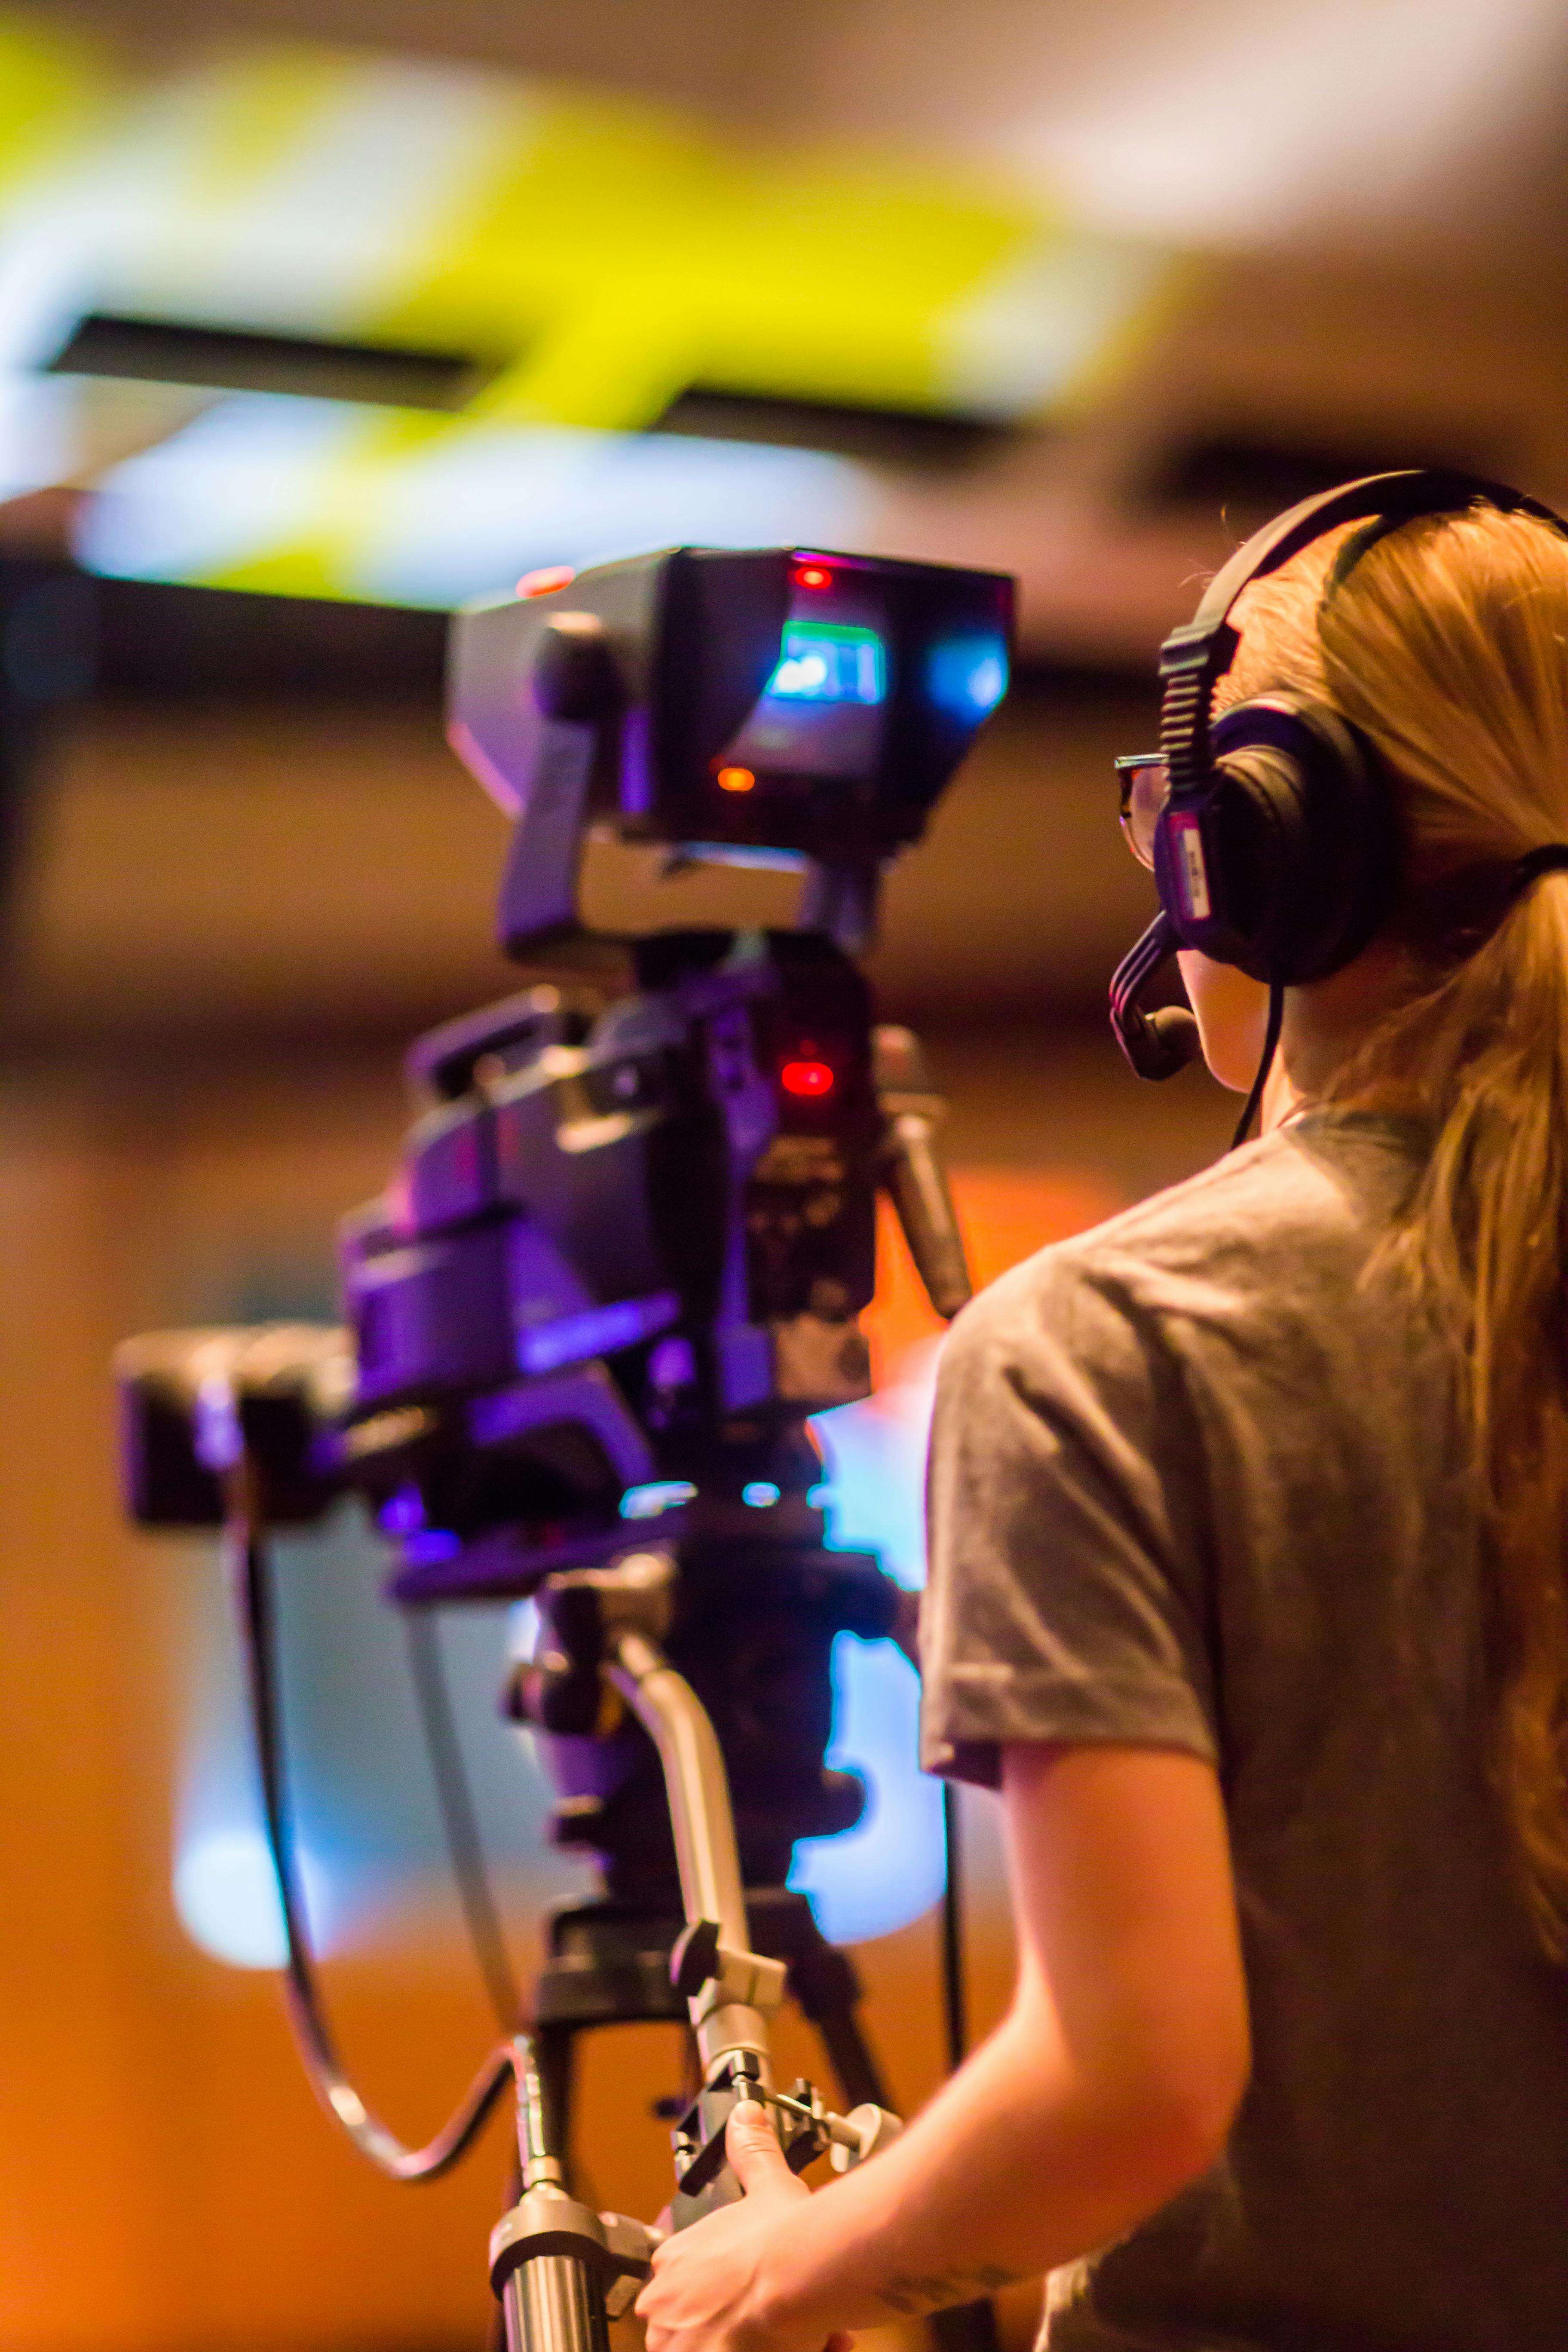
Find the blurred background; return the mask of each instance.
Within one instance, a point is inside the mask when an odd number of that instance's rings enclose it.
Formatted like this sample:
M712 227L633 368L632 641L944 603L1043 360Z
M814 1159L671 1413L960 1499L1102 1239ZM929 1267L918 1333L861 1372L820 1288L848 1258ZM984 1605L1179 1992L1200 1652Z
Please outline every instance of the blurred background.
M1202 1073L1142 1089L1119 1066L1101 1012L1108 971L1148 916L1146 884L1116 839L1109 760L1153 733L1152 651L1248 527L1313 487L1392 464L1458 462L1568 501L1563 231L1568 225L1568 17L1539 0L128 0L0 15L0 2343L17 2349L476 2346L489 2325L482 2245L500 2197L505 2133L450 2183L413 2193L383 2186L320 2118L289 2053L224 1602L210 1547L131 1538L116 1506L109 1349L126 1332L178 1322L333 1313L333 1223L384 1181L406 1112L399 1059L413 1032L511 984L489 939L504 828L441 740L444 614L530 570L668 544L799 542L1004 567L1022 581L1022 665L1014 693L891 887L873 969L886 1014L920 1024L952 1103L947 1146L984 1276L1212 1158L1235 1111ZM352 2061L400 2129L431 2129L489 2032L449 1887L397 1627L379 1603L375 1549L348 1517L289 1547L283 1571L289 1717L315 1925ZM875 2035L906 2109L938 2079L935 1796L912 1769L914 1681L896 1657L842 1644L836 1755L868 1775L866 1826L798 1862L828 1932L858 1948ZM874 1320L880 1393L825 1424L838 1534L920 1579L920 1459L935 1333L893 1245ZM446 1655L518 1970L531 1966L540 1906L579 1882L542 1843L545 1790L493 1703L516 1623L483 1609L446 1620ZM653 2031L623 2030L590 2049L582 2147L600 2200L652 2210L668 2177L651 2099L676 2087L678 2053ZM657 878L632 853L594 850L587 887L597 921L788 920L792 885L779 877ZM989 1808L975 1799L972 1998L981 2022L1005 2000L1009 1959Z

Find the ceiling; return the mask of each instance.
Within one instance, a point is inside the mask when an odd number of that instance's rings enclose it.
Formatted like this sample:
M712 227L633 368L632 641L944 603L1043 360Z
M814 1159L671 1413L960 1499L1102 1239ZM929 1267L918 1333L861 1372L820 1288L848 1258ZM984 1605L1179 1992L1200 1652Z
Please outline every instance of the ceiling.
M140 66L189 55L201 43L255 37L349 42L570 78L675 101L722 121L803 138L844 137L963 160L1068 203L1103 226L1227 249L1282 241L1363 249L1504 250L1554 242L1568 207L1568 175L1560 128L1568 85L1568 17L1555 0L577 0L568 8L542 0L206 0L197 16L185 0L92 0L48 12L110 37Z
M111 51L128 88L184 74L207 53L321 42L435 61L490 68L677 107L762 187L798 173L862 172L784 204L773 236L816 205L814 236L862 235L860 278L874 310L889 190L942 185L969 221L1020 222L995 296L967 303L960 356L905 397L896 356L846 360L849 397L834 395L835 347L855 342L855 305L811 319L816 358L800 365L763 310L751 320L758 349L730 390L681 389L696 364L678 352L601 421L644 427L590 483L577 446L517 440L513 472L465 491L481 541L500 513L534 518L516 567L606 552L616 530L647 539L711 536L727 510L742 533L1002 566L1021 577L1024 647L1039 659L1138 663L1207 570L1255 519L1321 482L1387 465L1443 459L1521 478L1547 497L1568 498L1562 305L1568 13L1546 0L1118 0L1098 6L1004 0L802 0L786 11L752 0L210 0L197 21L181 0L104 0L34 17ZM210 357L103 358L68 355L78 447L56 467L64 496L17 482L0 541L76 541L106 570L310 593L312 565L331 594L443 604L472 592L513 550L467 551L452 465L396 491L425 535L403 565L342 562L347 471L374 518L397 503L353 439L352 469L290 472L285 488L310 523L330 507L335 542L307 530L280 553L245 536L288 500L258 488L252 416L198 381L266 384ZM1031 306L1062 301L1055 223L1099 290L1108 254L1162 258L1047 399ZM235 297L224 324L286 325L284 363L309 392L310 320L289 316L285 294ZM614 198L596 234L607 257L647 229L635 200ZM985 412L997 427L911 439L910 412ZM901 247L914 329L889 316L887 350L921 325L916 213ZM718 318L746 307L744 239L710 297ZM616 328L616 366L649 351L658 320L626 314ZM512 412L521 429L539 410L540 372L524 366ZM157 295L133 278L113 307L157 319ZM700 203L688 219L699 259L724 226ZM402 391L349 389L348 401L423 399L405 366ZM680 448L700 454L704 491L688 499ZM1007 407L1020 333L1035 372ZM578 394L555 414L593 425ZM326 422L386 413L337 404ZM152 463L113 469L147 446Z

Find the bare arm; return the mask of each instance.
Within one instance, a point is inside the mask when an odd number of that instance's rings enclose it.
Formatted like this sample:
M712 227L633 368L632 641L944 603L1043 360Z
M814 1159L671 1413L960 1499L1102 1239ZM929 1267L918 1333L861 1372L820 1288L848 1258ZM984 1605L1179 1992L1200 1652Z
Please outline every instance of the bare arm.
M1190 1755L1145 1748L1009 1748L1004 1797L1021 1961L1014 2000L1003 2024L888 2153L812 2198L787 2173L770 2131L752 2109L731 2123L731 2145L747 2198L667 2243L640 2301L651 2352L786 2352L819 2346L828 2330L867 2326L1049 2269L1123 2232L1200 2172L1220 2153L1249 2067L1247 2011L1223 1807L1213 1769Z

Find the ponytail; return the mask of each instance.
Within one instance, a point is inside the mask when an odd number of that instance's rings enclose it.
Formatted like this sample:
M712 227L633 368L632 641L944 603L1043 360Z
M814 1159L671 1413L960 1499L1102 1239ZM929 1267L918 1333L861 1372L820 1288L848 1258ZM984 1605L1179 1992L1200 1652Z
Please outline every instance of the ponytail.
M1489 1677L1494 1696L1493 1769L1514 1840L1523 1890L1542 1943L1554 1958L1568 1958L1568 1359L1564 1325L1564 1269L1568 1265L1568 875L1550 875L1533 883L1483 948L1392 1018L1374 1042L1375 1059L1409 1074L1397 1096L1434 1137L1424 1175L1389 1253L1445 1335L1459 1370L1464 1419L1472 1437L1489 1587L1486 1596ZM1363 1058L1335 1091L1366 1103L1389 1095Z
M1550 869L1513 887L1517 862L1549 843L1568 841L1568 544L1542 522L1479 506L1462 517L1427 519L1386 535L1325 600L1335 540L1260 584L1228 690L1237 696L1284 684L1321 696L1371 740L1394 782L1406 877L1389 928L1405 954L1402 997L1326 1090L1336 1103L1415 1118L1431 1139L1426 1169L1385 1254L1449 1345L1473 1456L1482 1542L1493 1776L1512 1836L1521 1885L1542 1948L1557 1961L1568 1960L1568 873Z

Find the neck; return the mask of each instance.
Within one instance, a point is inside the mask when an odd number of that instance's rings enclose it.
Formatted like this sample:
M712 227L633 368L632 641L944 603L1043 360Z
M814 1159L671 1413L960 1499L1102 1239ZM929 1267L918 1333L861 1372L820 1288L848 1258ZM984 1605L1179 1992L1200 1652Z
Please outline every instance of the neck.
M1404 954L1392 943L1377 939L1350 964L1321 981L1286 990L1279 1047L1262 1097L1260 1130L1266 1132L1328 1092L1335 1077L1380 1018L1398 1002L1405 974Z
M1285 1030L1289 1024L1289 999L1280 1043L1266 1082L1260 1102L1258 1131L1261 1135L1278 1127L1305 1105L1310 1097L1298 1081L1288 1055Z

